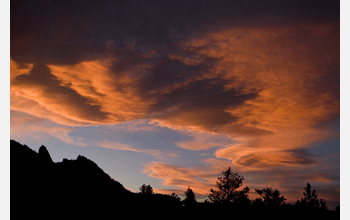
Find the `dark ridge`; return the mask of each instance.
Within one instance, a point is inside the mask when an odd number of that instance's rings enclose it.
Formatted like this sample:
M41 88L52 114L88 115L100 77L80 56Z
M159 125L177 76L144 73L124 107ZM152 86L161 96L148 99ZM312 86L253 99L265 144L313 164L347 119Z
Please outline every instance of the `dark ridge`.
M10 213L11 219L105 219L124 212L123 211L137 207L144 209L151 207L180 206L180 202L172 197L167 195L157 194L144 196L125 189L123 185L113 179L100 168L97 164L83 156L79 155L76 160L69 160L64 158L62 162L53 163L50 155L45 146L41 146L38 153L28 147L10 139Z

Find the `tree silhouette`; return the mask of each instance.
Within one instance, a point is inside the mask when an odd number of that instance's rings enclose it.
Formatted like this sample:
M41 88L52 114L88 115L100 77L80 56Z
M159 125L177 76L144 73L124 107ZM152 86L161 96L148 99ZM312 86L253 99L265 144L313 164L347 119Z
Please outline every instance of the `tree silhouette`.
M242 183L244 179L244 177L232 172L231 168L229 167L226 171L222 172L222 173L224 177L219 177L217 182L216 183L217 190L210 189L211 193L209 196L209 198L212 202L217 203L250 203L250 200L248 198L248 194L250 190L247 186L242 190L238 191L237 189L242 186Z
M320 207L322 210L326 210L327 209L326 202L325 200L321 199L320 200Z
M303 192L304 198L300 199L302 200L297 200L296 205L302 205L312 207L319 207L319 200L317 198L316 190L311 191L311 186L308 182L307 185L304 189L305 189L305 192ZM324 200L324 204L325 206L325 202Z
M153 189L150 185L146 185L144 184L140 187L139 188L140 192L139 193L141 194L145 194L150 195L148 194L153 194Z
M255 189L256 193L258 193L261 198L260 200L264 205L275 206L285 205L285 197L280 195L280 193L276 188L274 192L273 189L269 187L261 190ZM258 199L255 203L259 203Z
M174 191L173 194L172 192L170 196L178 200L179 201L181 201L181 199Z
M195 195L192 189L191 190L189 186L188 188L185 192L186 199L185 197L184 202L184 203L188 204L192 204L197 202L195 198Z

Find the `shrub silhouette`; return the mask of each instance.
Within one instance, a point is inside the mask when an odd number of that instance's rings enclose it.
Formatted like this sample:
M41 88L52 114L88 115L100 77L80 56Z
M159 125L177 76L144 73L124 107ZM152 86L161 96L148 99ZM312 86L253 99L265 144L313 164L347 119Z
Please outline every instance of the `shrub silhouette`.
M269 187L261 190L255 189L256 193L258 193L261 198L254 202L256 204L263 203L264 205L273 206L278 206L285 205L285 197L280 195L280 193L276 188L273 192L273 189Z
M143 194L149 195L154 194L153 189L150 185L147 185L143 184L141 187L139 187L140 192L138 193Z
M326 202L325 200L321 199L320 198L320 202L319 200L320 204L319 208L323 210L326 210L327 209Z
M181 201L181 199L174 191L173 194L172 192L170 196L178 200L179 201Z
M216 183L217 190L211 189L211 193L209 196L209 198L212 202L217 203L233 203L246 204L250 204L250 200L248 198L248 194L250 190L247 186L245 188L241 190L236 190L241 187L244 179L244 177L232 172L230 166L227 170L222 172L223 176L224 177L219 177L217 182Z

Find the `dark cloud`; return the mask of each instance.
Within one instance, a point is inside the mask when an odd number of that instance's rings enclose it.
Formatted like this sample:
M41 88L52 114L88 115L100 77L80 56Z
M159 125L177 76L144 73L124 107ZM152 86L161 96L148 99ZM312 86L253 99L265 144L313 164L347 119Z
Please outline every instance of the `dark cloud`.
M280 165L294 166L303 165L314 165L317 163L308 155L306 155L305 150L298 149L296 150L288 151L288 154L284 155L283 153L284 151L279 152L277 155L273 151L270 156L269 153L265 153L264 158L261 157L258 152L256 153L243 156L236 160L236 162L238 165L250 167L264 167L264 168L269 166L269 163L274 164L272 163L277 163Z
M81 1L20 1L12 0L11 5L11 58L17 62L33 63L39 61L48 64L72 64L87 60L95 59L106 56L105 43L114 39L117 51L124 48L125 39L136 38L142 44L146 44L155 47L171 47L174 43L198 37L207 32L217 31L232 26L242 26L253 25L258 26L281 25L289 23L318 23L323 21L332 22L339 22L339 1L261 1L257 0L251 1L210 1Z
M160 118L182 118L182 120L187 120L187 125L199 125L208 129L212 129L216 126L227 124L237 121L237 118L224 110L230 107L232 108L237 107L246 101L257 97L257 93L245 94L241 94L234 89L227 91L224 90L225 81L217 79L204 79L202 80L196 81L169 93L158 97L158 102L151 107L151 112L164 112L168 109L174 108L175 109L171 112L159 117ZM175 79L169 79L168 83ZM166 71L162 74L166 75Z
M88 39L88 30L87 26L91 21L93 17L92 12L98 8L98 4L93 5L85 4L81 4L74 2L69 3L66 1L58 3L57 1L29 1L24 3L21 1L11 1L11 58L19 62L27 62L31 63L38 62L49 63L53 64L58 63L72 64L88 58L87 54L94 52L98 49L86 43Z
M286 163L292 165L316 165L317 163L315 159L313 157L307 150L303 149L294 149L292 150L287 150L286 152L290 153L295 159L294 159L291 161L281 161L282 163Z

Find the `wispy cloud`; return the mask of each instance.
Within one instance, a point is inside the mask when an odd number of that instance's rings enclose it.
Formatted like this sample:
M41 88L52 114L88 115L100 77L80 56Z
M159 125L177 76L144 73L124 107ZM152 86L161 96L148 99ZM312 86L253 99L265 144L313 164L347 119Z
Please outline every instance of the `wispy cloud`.
M148 174L151 177L163 179L162 184L165 186L175 187L184 191L189 187L197 194L206 195L210 192L208 187L211 185L212 181L209 180L208 173L195 168L181 167L170 165L163 163L157 162L153 162L145 165L144 172Z
M32 139L30 140L36 139L41 141L50 137L56 138L67 144L79 146L86 146L88 145L83 138L70 135L75 129L71 127L64 126L58 125L44 119L23 113L14 111L11 111L11 118L10 116L11 124L11 138L19 141L23 139Z

